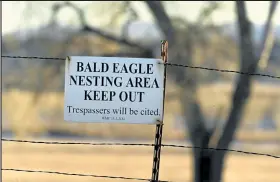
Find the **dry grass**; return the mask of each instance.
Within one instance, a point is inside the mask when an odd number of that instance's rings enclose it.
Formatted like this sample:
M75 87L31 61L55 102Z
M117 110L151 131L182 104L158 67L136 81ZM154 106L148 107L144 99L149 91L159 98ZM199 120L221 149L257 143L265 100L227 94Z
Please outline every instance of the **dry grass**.
M14 90L9 92L3 93L3 106L4 120L8 118L8 122L4 122L4 128L12 128L18 136L24 136L28 134L32 134L45 132L50 128L60 131L66 131L72 133L78 133L87 135L91 135L107 137L130 137L150 139L153 137L154 130L154 126L149 126L109 124L91 124L69 123L63 122L63 117L64 93L43 93L36 104L34 104L33 99L34 93L33 93ZM257 121L262 118L266 110L271 106L273 107L275 111L279 110L280 97L279 86L270 86L255 84L253 88L253 94L246 108L245 115L242 122L243 125ZM214 85L203 85L199 91L199 98L204 112L208 118L212 119L221 105L225 109L221 118L226 118L230 107L232 86L229 84L216 84ZM174 129L174 117L181 114L180 105L178 99L169 97L172 93L176 93L176 87L169 82L167 89L166 109L165 118L165 125L164 129L166 139L172 139L181 138L185 135L180 131ZM280 116L279 112L274 112L274 116L276 121L280 122ZM252 138L252 134L241 133L241 135L246 137L247 136ZM253 133L256 137L260 135L259 133Z
M153 153L152 148L138 147L113 147L79 146L70 146L22 144L18 144L3 142L3 168L11 168L37 170L56 171L72 173L81 173L103 175L132 177L147 178L151 178L152 160ZM225 175L225 182L280 182L280 177L279 173L280 165L280 160L267 157L248 155L237 155L230 152L226 162ZM160 179L174 181L178 182L183 181L190 181L192 177L192 159L188 150L182 150L163 148L162 152L160 172ZM132 180L123 180L83 177L66 176L50 174L27 173L3 171L3 182L60 182L64 181L71 182L77 181L81 182L108 181L134 181Z

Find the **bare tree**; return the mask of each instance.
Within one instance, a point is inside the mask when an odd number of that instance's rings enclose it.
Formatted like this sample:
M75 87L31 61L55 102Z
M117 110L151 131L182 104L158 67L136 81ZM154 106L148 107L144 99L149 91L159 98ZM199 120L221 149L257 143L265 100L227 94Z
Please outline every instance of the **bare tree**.
M207 122L204 118L199 104L197 100L197 84L194 78L196 74L194 70L183 70L177 71L178 74L174 76L179 78L179 75L183 75L183 79L176 79L179 86L181 86L181 92L180 96L183 104L184 112L189 135L192 142L195 147L194 152L194 164L195 168L194 179L195 182L204 182L206 181L217 182L221 181L223 167L226 151L202 150L202 148L214 147L218 148L227 149L234 137L235 132L241 119L243 110L250 95L252 77L249 75L239 75L235 90L232 97L232 103L228 117L220 137L215 146L209 146L217 124L218 123L214 123L211 128L207 127ZM251 30L251 24L248 19L244 2L240 1L236 1L236 12L238 19L240 43L240 71L242 72L253 73L257 71L258 59L254 53ZM167 20L167 16L160 2L152 1L147 1L147 3L154 15L159 25L163 30L168 40L172 41L171 48L171 52L175 52L174 49L178 49L181 47L176 46L175 35L172 35L172 24ZM189 37L185 43L187 50L188 60L182 60L185 64L192 65L192 47L193 41L190 35L185 35ZM184 53L182 49L171 61L180 59ZM271 23L271 18L268 18L267 26ZM264 38L266 40L266 33Z

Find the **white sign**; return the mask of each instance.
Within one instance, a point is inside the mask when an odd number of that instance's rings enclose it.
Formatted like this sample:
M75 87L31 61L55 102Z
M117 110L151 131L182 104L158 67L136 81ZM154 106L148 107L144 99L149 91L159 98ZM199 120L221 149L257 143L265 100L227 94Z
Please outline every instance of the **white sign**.
M112 57L93 57L75 56L66 58L65 77L65 91L64 118L66 121L85 122L127 123L150 124L154 124L163 119L164 77L164 66L161 59L128 58Z

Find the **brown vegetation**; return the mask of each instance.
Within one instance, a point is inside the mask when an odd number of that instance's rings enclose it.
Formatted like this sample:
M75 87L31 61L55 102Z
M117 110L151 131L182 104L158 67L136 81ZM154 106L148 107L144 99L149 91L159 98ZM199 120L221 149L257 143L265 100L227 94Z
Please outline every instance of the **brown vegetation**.
M4 129L12 128L18 136L22 136L33 134L46 132L47 130L62 131L75 134L90 135L109 138L118 137L123 137L149 139L153 139L154 127L152 126L117 124L109 124L71 123L63 121L63 115L64 97L63 93L56 92L42 93L37 103L34 105L33 99L34 93L15 90L3 93L3 112L6 117L4 119ZM262 118L269 108L274 111L272 115L279 125L279 113L275 112L279 109L279 102L280 94L278 86L272 85L263 85L255 83L252 95L246 110L242 123L243 126L256 122ZM225 119L228 108L229 109L231 94L231 84L219 84L201 85L199 92L199 99L203 107L203 110L209 118L210 122L214 118L216 113L221 106L225 109L220 118ZM174 129L174 121L176 116L181 114L179 101L176 96L176 88L172 83L168 83L167 88L167 92L164 134L164 139L178 139L184 137L183 130L179 131ZM238 136L242 139L248 140L279 139L279 134L271 132L262 132L256 131L252 133L248 131L244 132L240 128Z
M11 168L37 170L54 171L73 173L80 173L101 175L118 176L145 178L149 179L151 177L152 163L152 157L153 155L152 148L138 147L111 147L81 146L64 146L52 145L18 144L3 142L3 168ZM267 157L248 155L238 155L230 152L226 162L225 171L225 182L280 182L280 177L279 172L280 164L279 160ZM160 180L167 180L179 182L184 182L192 180L192 158L188 150L163 148L161 157ZM3 171L3 175L2 180L6 182L50 182L60 182L65 181L69 182L76 181L82 182L107 181L134 181L132 180L124 180L84 177L66 176L51 174L29 173Z

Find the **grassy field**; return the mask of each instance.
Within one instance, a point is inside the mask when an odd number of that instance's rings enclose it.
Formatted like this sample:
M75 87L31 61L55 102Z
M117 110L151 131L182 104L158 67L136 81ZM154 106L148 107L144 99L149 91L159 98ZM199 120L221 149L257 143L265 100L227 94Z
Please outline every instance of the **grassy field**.
M19 144L3 142L2 158L3 158L2 168L11 168L35 170L55 171L73 173L79 173L114 176L121 176L141 178L150 178L151 174L153 153L152 148L142 147L132 147L128 146L124 147L118 146L99 147L95 146L46 145L36 144ZM280 165L280 160L267 157L229 153L226 163L225 174L225 178L224 182L280 182L280 177L279 173ZM160 167L160 179L178 182L190 181L192 177L192 160L190 150L182 149L177 149L163 148ZM81 182L114 181L134 181L132 180L124 180L84 177L66 176L51 174L30 173L3 171L3 182L72 182L77 181Z
M90 135L109 138L122 137L149 139L153 139L154 127L152 126L140 125L112 124L68 123L63 121L64 93L44 93L40 95L38 102L34 103L34 93L15 90L7 92L3 93L3 109L4 119L3 128L11 128L18 136L23 137L30 134L42 133L48 130L64 131L69 133L76 134ZM246 108L245 115L242 121L242 125L251 124L261 119L269 107L274 108L273 118L280 124L280 113L276 111L280 109L280 97L279 86L254 84L251 98ZM232 85L228 83L225 84L221 84L203 85L199 90L199 102L201 103L203 111L211 121L220 107L224 108L221 118L226 119L230 106ZM185 137L183 131L174 130L174 123L175 117L181 115L181 107L177 97L173 97L170 95L176 95L176 87L170 83L167 84L165 121L164 132L165 139L176 139ZM260 132L250 133L239 133L237 137L256 138L260 136L266 138L277 138L280 133L271 133L261 134Z

